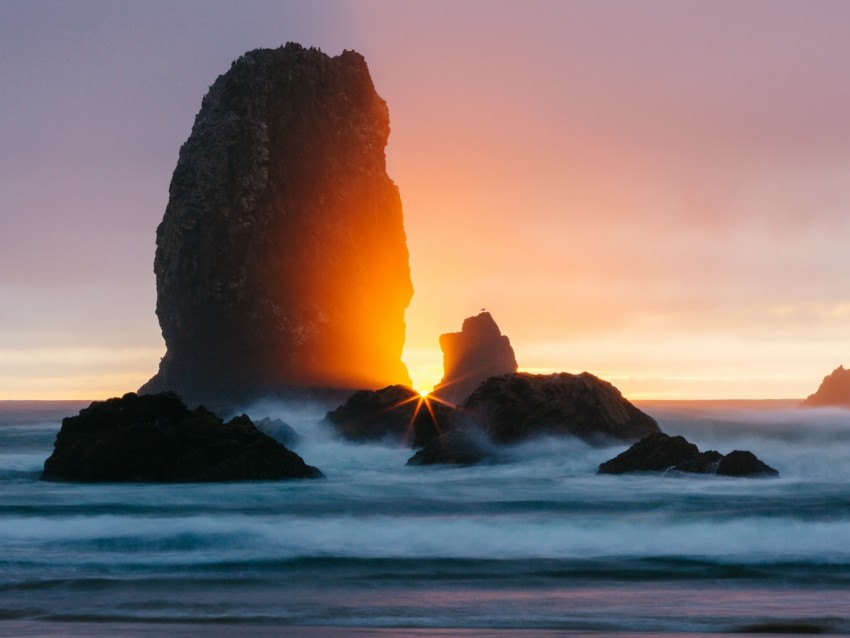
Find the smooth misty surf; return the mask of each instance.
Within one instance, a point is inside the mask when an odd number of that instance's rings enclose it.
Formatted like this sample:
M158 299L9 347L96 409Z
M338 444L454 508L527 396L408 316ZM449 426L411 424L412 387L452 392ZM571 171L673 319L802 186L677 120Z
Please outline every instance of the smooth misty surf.
M750 449L781 472L780 479L734 479L711 476L596 476L596 466L628 446L596 450L574 440L541 439L512 449L508 462L467 468L404 467L411 450L385 445L356 445L338 441L316 426L317 409L269 404L249 408L250 415L283 417L304 436L296 451L326 474L328 480L169 485L63 484L37 481L63 415L75 413L81 404L0 404L0 635L142 635L150 623L166 623L175 635L227 634L233 623L260 636L284 626L293 636L363 635L360 630L389 635L485 635L499 629L514 635L641 632L673 634L757 631L850 632L850 411L797 410L780 403L642 405L670 434L683 434L702 449Z

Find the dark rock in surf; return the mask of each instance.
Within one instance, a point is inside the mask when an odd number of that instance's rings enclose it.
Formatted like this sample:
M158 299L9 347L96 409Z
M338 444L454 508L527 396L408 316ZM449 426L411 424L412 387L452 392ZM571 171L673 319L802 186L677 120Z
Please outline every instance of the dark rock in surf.
M491 377L479 386L456 412L448 414L443 424L444 434L429 443L408 461L408 465L443 464L469 465L497 456L499 444L514 444L539 436L574 436L593 444L607 444L619 440L635 440L646 434L660 431L657 423L622 397L614 386L587 373L576 375L565 373L549 375L535 375L524 373L514 373Z
M645 437L614 458L601 464L599 468L599 473L608 474L619 474L631 472L652 472L665 471L678 465L682 465L696 460L700 453L697 446L689 442L682 436L672 436L659 432Z
M568 435L577 437L592 444L607 444L613 441L635 441L649 434L661 432L656 421L627 401L613 385L586 372L576 375L565 373L538 375L523 373L507 374L489 378L470 395L461 407L464 415L475 422L495 443L516 443L539 435L557 436Z
M376 391L368 390L359 391L353 395L341 406L326 415L324 422L345 438L355 442L376 441L387 439L400 441L416 447L424 446L438 436L451 419L454 410L434 399L424 397L410 387L399 385L392 385Z
M210 87L180 156L171 181L168 205L158 230L154 269L157 281L157 312L167 350L157 373L139 392L176 391L192 404L226 406L267 395L383 387L391 383L411 383L401 357L405 331L404 313L412 294L400 195L386 171L385 148L390 130L387 105L375 91L364 57L350 50L335 57L291 43L275 50L261 49L244 54Z
M407 461L407 465L411 466L440 464L445 465L459 465L464 466L475 465L491 456L491 450L492 444L482 435L458 429L453 429L434 439L416 453Z
M710 450L705 452L701 452L696 456L686 461L675 464L671 469L675 471L689 473L712 474L717 473L717 469L720 461L724 456L715 450Z
M841 407L850 408L850 370L846 370L843 366L840 366L829 375L824 378L821 384L815 393L811 395L801 403L801 407Z
M172 393L139 396L130 392L121 398L94 402L77 415L64 419L51 456L45 462L41 480L80 482L162 482L166 483L305 478L319 478L323 475L317 468L307 465L302 458L256 428L246 415L239 416L226 423L202 406L190 411L180 398Z
M443 355L444 376L431 394L451 403L460 404L484 381L489 377L516 372L518 367L514 352L507 336L503 335L489 312L481 312L479 315L465 319L460 332L444 334L440 336L439 342Z
M614 458L599 465L599 474L620 474L638 472L675 472L709 474L745 477L758 477L777 476L778 472L761 461L750 452L734 451L725 456L716 451L700 452L697 446L689 442L683 436L672 436L662 433L655 433L642 439Z
M778 476L778 471L762 462L752 452L735 450L724 456L719 462L716 469L716 474L721 475L738 477L755 476Z

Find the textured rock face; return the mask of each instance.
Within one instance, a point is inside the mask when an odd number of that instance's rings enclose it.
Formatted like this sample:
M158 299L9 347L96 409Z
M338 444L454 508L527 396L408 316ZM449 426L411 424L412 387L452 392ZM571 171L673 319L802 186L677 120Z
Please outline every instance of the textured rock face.
M689 442L681 436L672 436L662 433L655 433L642 439L614 458L599 465L599 474L620 474L636 472L664 472L671 471L688 473L713 474L740 477L774 477L779 475L775 469L765 464L749 451L733 451L725 456L716 451L700 452L697 446Z
M439 341L444 357L444 375L441 381L433 390L432 394L447 402L460 404L484 381L489 377L516 372L518 368L514 353L507 336L502 335L496 323L488 312L482 312L478 315L464 320L461 332L442 334Z
M563 373L547 375L536 375L524 373L508 374L490 378L478 387L463 404L463 413L479 422L482 429L497 443L513 443L541 435L572 435L594 444L604 444L612 440L633 441L660 430L656 422L625 399L613 385L585 372L578 375Z
M341 406L326 415L324 422L333 428L346 439L359 442L392 439L410 444L414 447L424 446L437 437L450 423L453 410L434 400L424 398L413 389L402 385L392 385L377 391L364 390L356 392Z
M215 415L202 407L191 410L173 393L140 396L130 393L123 397L93 403L76 416L65 418L55 443L54 453L44 463L43 480L86 482L197 482L299 478L318 478L323 475L317 468L307 465L302 458L256 428L247 416L236 417L226 424Z
M850 370L846 370L843 366L839 366L836 370L824 378L817 391L800 404L804 407L850 407Z
M411 381L401 358L405 329L403 317L412 292L399 191L386 173L384 149L389 135L388 107L375 91L363 56L350 50L332 58L319 51L290 44L275 50L257 50L245 54L209 88L172 177L169 202L159 228L154 268L157 279L157 313L168 350L157 373L139 392L174 390L193 402L243 399L283 390L303 388L376 388Z

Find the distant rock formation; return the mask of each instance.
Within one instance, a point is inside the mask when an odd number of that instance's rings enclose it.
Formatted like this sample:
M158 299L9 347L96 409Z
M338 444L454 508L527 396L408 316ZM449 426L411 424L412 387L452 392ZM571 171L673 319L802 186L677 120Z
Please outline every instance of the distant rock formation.
M123 397L94 402L76 416L64 418L51 456L45 461L42 480L80 482L197 482L302 478L319 478L323 475L317 468L307 465L302 458L256 428L247 416L236 417L226 424L214 414L202 407L191 410L173 393L140 396L130 392Z
M840 366L829 375L824 378L821 384L815 393L811 395L801 403L801 407L850 407L850 370L846 370L843 366Z
M711 474L740 477L771 477L778 476L778 471L764 463L749 451L734 451L724 456L716 451L700 452L697 446L689 442L683 436L671 436L658 432L645 437L614 458L599 465L599 474L620 474L636 472L665 472L672 471L688 473Z
M243 54L209 89L174 171L165 215L158 229L154 268L157 280L157 312L167 350L157 373L139 392L178 391L189 403L237 401L299 388L379 388L391 383L411 383L401 357L405 334L404 313L412 294L400 195L387 173L384 151L390 130L387 104L376 94L364 57L351 50L334 57L292 43L274 50L262 49Z
M490 313L483 311L476 316L465 319L460 332L441 335L439 341L443 354L444 377L431 393L445 401L459 405L488 377L517 372L518 368L513 349L507 336L502 335Z
M514 443L541 435L572 435L592 444L607 444L613 441L636 441L649 434L661 431L655 420L627 401L613 385L585 372L577 375L566 373L539 375L524 373L507 374L489 378L474 391L463 404L462 411L467 418L474 419L493 441L499 443Z
M401 385L392 385L377 391L363 390L354 394L341 406L326 415L324 422L346 439L359 442L389 439L404 442L415 448L426 445L441 433L451 420L453 409L441 404L437 401L424 397L411 388Z

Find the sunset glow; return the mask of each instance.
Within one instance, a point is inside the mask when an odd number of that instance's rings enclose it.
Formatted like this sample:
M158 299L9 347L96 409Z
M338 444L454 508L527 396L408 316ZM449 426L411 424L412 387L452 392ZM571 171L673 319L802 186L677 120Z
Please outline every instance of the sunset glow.
M25 3L4 6L2 118L0 280L0 398L99 398L135 389L155 372L164 347L155 314L154 245L177 155L209 84L246 50L293 40L337 56L344 48L362 52L391 117L386 167L400 191L414 294L406 315L404 357L415 389L431 389L443 375L438 339L485 306L511 341L521 369L593 373L614 383L632 398L803 398L838 364L850 364L850 289L846 252L850 229L850 172L846 159L850 97L842 61L850 54L848 5L828 2L813 12L799 3L539 2L332 3L311 5L270 4L242 14L235 5L217 7L203 25L189 6L170 7L163 15L139 3L111 13L88 3L57 6L49 20ZM381 323L381 310L373 307L362 320Z
M494 638L576 636L850 635L850 0L128 0L6 0L0 12L0 636L228 638L234 634L307 638Z

